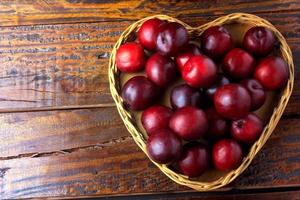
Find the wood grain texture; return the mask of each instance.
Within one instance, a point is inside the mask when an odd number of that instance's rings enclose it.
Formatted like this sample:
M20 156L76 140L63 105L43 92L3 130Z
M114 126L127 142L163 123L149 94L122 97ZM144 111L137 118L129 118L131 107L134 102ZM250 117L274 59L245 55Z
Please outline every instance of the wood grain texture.
M80 148L85 148L91 146L103 146L111 141L120 140L130 136L129 135L124 126L122 121L115 108L102 108L100 109L85 109L65 111L40 112L24 113L3 114L0 118L0 139L1 143L0 148L0 160L6 159L11 157L20 156L33 156L50 152L61 152L73 150Z
M54 196L107 195L126 195L150 193L180 192L192 192L188 188L178 185L170 180L157 169L146 157L133 141L125 129L118 121L116 111L112 108L106 108L106 111L94 109L95 111L85 110L40 112L43 114L29 113L2 114L1 124L6 125L11 124L10 131L0 140L6 142L6 147L0 151L10 152L10 158L3 154L0 163L0 195L7 198ZM300 127L300 119L294 118L283 118L266 145L246 171L232 184L222 190L227 190L231 188L240 189L248 189L293 186L299 188L300 178L299 174L300 168L300 153L299 149ZM33 132L13 128L19 126L33 128ZM102 121L102 125L97 124L98 120ZM107 128L103 125L106 120ZM26 154L17 155L25 152ZM57 128L53 126L62 126ZM12 130L16 130L14 134Z
M298 190L293 190L289 191L279 192L274 192L266 191L253 194L251 191L244 193L246 192L237 192L237 194L227 193L222 192L222 193L207 194L207 193L172 193L163 194L159 195L129 196L118 197L117 199L120 200L141 200L139 199L148 200L158 200L156 199L163 200L254 200L252 199L259 200L300 200L300 191ZM107 198L108 200L111 198Z
M135 0L131 1L110 1L106 0L102 1L92 0L45 0L41 1L37 0L28 0L24 1L12 0L2 0L0 3L0 25L4 26L42 24L51 24L77 22L113 21L136 20L151 15L163 13L175 17L193 17L201 15L207 17L211 17L217 15L228 14L234 12L245 12L259 14L257 13L271 12L275 13L279 12L294 11L299 11L300 7L300 2L296 0L276 1L277 0L265 1L256 0L252 1L246 1L234 0L229 2L217 0L211 1L206 0L204 1L149 1L146 0L140 1Z
M257 189L266 191L270 188L300 188L300 172L300 105L300 67L300 2L296 0L276 1L242 1L238 0L228 1L145 1L49 0L0 0L0 112L8 112L0 114L0 199L28 197L65 197L128 196L123 199L224 199L239 199L243 200L254 199L299 199L300 191L267 193L263 194L245 194L211 193L201 194L172 182L157 169L136 146L123 125L110 96L108 87L107 66L111 48L123 30L132 22L142 17L162 13L176 17L194 26L205 23L222 15L234 12L244 12L253 13L272 22L285 36L293 52L296 71L295 89L284 115L270 139L247 170L233 183L221 191L225 191L233 188L245 192ZM28 112L33 110L56 110L54 111ZM16 111L27 111L11 113Z
M13 109L24 108L71 106L80 106L112 103L112 99L109 92L107 72L107 68L109 53L121 30L125 28L130 23L126 22L116 22L114 23L107 23L56 25L44 25L0 28L0 60L1 64L0 77L0 108L4 109L15 108Z
M0 60L1 64L0 73L0 112L4 112L26 110L57 109L85 107L91 107L110 106L114 105L109 90L107 71L108 59L112 47L115 42L121 33L131 22L129 21L116 22L83 23L73 24L47 25L22 26L14 27L0 27ZM295 67L300 64L300 44L298 29L300 29L299 21L300 17L298 14L290 13L287 14L281 13L276 15L270 14L258 14L269 20L283 33L292 49L294 56ZM296 82L295 90L285 113L294 114L300 113L300 109L297 103L300 97L300 93L299 68L296 67ZM195 26L208 22L211 19L202 16L189 19L187 18L182 20Z

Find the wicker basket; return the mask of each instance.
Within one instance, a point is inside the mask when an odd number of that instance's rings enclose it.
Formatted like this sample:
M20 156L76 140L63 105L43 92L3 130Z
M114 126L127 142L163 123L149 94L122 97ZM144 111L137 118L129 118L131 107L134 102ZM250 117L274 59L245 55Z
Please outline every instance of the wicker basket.
M255 156L263 146L272 133L278 122L286 106L292 92L294 81L294 68L291 50L290 49L284 38L278 30L270 23L268 21L254 15L242 13L234 13L219 18L206 24L196 27L192 27L174 18L164 15L157 15L145 18L138 21L129 26L122 34L114 46L110 58L108 75L109 73L110 90L120 115L126 127L132 136L137 145L141 148L148 157L146 149L146 138L141 129L137 124L134 114L124 108L122 99L119 94L120 84L120 73L116 67L115 60L116 51L122 43L132 39L132 33L136 32L142 23L147 20L153 18L158 18L160 19L179 23L186 27L189 33L200 34L206 29L212 26L219 25L224 25L232 23L247 24L251 26L263 26L273 31L279 42L281 57L287 62L289 70L289 79L285 87L280 91L278 100L275 106L269 113L268 121L259 140L253 144L249 151L248 155L244 158L242 163L238 168L227 173L223 174L218 177L211 178L212 180L206 178L204 182L201 178L197 179L190 179L186 176L180 174L168 168L168 166L156 163L157 162L152 161L163 173L178 184L184 185L199 191L206 191L215 189L226 185L231 182L247 168Z

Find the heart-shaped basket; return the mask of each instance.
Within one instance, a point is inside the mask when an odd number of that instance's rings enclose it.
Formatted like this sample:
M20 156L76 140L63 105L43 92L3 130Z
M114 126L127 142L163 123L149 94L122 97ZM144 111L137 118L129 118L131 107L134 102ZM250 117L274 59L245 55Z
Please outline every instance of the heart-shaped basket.
M270 113L272 113L259 139L251 147L248 154L243 160L242 164L236 169L226 173L215 175L212 175L218 173L209 173L205 178L191 179L170 169L167 165L159 164L153 161L152 162L167 176L178 184L184 185L199 191L207 191L222 187L233 181L238 176L247 168L253 159L269 138L283 113L292 92L294 81L294 66L291 51L286 41L280 32L268 21L254 15L243 13L234 13L219 18L206 24L196 27L192 27L174 18L164 15L156 15L142 19L132 24L123 32L112 50L109 62L109 76L110 90L120 115L128 131L129 131L137 145L143 150L145 154L149 157L146 150L146 136L141 128L140 129L136 118L137 116L128 110L125 109L122 98L119 93L121 85L120 75L121 75L116 66L115 59L116 51L122 43L133 39L133 33L136 33L143 22L152 18L157 18L173 22L177 22L185 26L190 34L196 34L200 35L204 30L212 26L221 25L225 25L233 23L244 24L251 26L263 26L273 31L279 42L279 51L283 59L287 62L289 71L289 79L285 87L278 94L278 99L277 104Z

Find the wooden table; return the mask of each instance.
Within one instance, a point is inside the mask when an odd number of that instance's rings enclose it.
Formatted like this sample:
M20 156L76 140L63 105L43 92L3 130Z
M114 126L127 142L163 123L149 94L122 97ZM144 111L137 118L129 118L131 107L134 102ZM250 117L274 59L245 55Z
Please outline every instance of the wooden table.
M300 199L300 82L299 78L300 50L300 0L270 1L216 1L183 2L179 1L150 1L42 0L0 0L0 154L0 198L61 197L83 197L122 196L122 199L223 199ZM131 23L143 17L161 13L176 17L192 25L200 25L218 17L232 12L242 12L253 13L270 21L283 33L293 52L296 74L293 94L281 120L272 136L247 170L233 183L225 188L210 193L198 193L186 187L180 186L171 181L156 168L137 147L126 130L117 112L109 92L107 69L110 50L122 31Z

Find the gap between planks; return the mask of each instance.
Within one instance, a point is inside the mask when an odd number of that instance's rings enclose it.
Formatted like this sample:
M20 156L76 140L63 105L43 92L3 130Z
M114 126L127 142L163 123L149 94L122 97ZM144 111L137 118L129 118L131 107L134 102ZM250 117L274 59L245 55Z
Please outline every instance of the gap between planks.
M85 146L77 147L66 149L59 150L50 152L37 152L21 154L14 156L0 157L0 161L15 159L24 158L30 158L43 157L56 156L65 154L69 154L75 152L77 152L83 150L102 149L106 147L108 147L121 143L132 140L132 137L130 136L125 136L117 139L114 139L103 142L98 144Z
M85 105L80 105L62 106L45 107L19 108L1 109L0 110L0 114L6 113L10 113L27 112L35 112L48 111L65 110L69 110L88 109L105 108L112 107L116 107L115 104L116 103L105 103L101 104Z
M106 103L102 104L84 105L65 106L44 107L40 107L34 108L35 107L29 108L25 108L7 109L0 109L0 114L17 113L36 112L44 112L49 111L49 112L53 111L68 110L90 109L109 108L111 108L116 107L115 103ZM283 113L282 117L281 118L285 119L289 119L300 118L300 113L288 114Z

